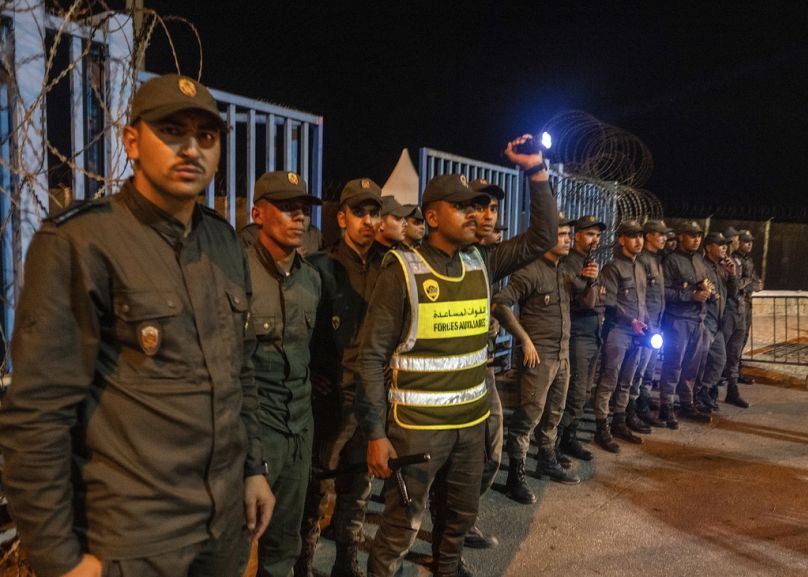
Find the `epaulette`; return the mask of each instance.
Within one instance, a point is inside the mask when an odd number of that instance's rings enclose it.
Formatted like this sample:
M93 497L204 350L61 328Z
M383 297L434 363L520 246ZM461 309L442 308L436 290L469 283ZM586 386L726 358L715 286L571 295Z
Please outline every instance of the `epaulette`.
M214 209L201 204L198 205L204 213L210 216L212 216L229 225L230 225L229 221L222 215Z
M63 210L56 214L43 220L58 225L60 225L78 215L83 214L91 210L105 205L107 202L107 198L98 198L100 199L80 200L75 201Z

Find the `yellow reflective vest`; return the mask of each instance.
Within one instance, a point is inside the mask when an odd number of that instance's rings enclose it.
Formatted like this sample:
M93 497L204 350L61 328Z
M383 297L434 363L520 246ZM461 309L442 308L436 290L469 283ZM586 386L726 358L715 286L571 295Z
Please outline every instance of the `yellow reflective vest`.
M490 413L485 380L487 355L489 312L489 285L485 266L478 250L460 251L462 271L459 277L450 277L437 273L417 251L390 250L385 258L398 260L404 271L410 309L410 324L390 361L393 377L389 397L393 417L399 426L410 429L440 430L470 427L484 421Z

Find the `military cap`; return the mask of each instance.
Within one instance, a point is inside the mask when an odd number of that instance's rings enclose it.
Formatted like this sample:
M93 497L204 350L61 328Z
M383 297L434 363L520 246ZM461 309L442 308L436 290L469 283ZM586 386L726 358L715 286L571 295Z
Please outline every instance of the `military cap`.
M312 204L322 204L322 201L317 197L308 194L306 186L305 180L294 172L278 171L264 173L256 182L254 190L254 202L264 199L268 201L278 201L296 199L303 199Z
M380 207L382 206L381 189L374 181L368 178L360 178L349 181L342 190L340 196L340 205L346 203L351 207L356 206L366 201L372 201Z
M679 223L676 227L676 232L679 234L689 233L690 234L703 234L703 230L699 224L695 221L684 221Z
M724 237L728 239L739 236L740 232L732 226L728 226L723 233Z
M400 218L404 218L411 214L412 209L402 205L397 200L393 195L386 195L381 197L382 204L381 207L381 216L385 216L391 214L396 217Z
M575 223L574 227L576 231L583 230L594 227L598 227L601 231L605 231L608 228L606 224L598 219L598 217L594 215L586 215L580 217Z
M558 215L558 226L569 226L575 223L576 221L575 219L571 219L566 217L562 211L560 211Z
M408 219L410 217L420 220L424 220L424 216L419 206L410 204L403 205L408 208L410 212L407 215Z
M664 220L647 220L643 227L643 230L646 234L655 232L668 235L667 234L673 230L665 224Z
M215 118L222 129L226 128L226 124L220 116L215 99L206 87L190 78L173 73L153 78L142 84L133 97L132 106L129 121L130 126L141 119L148 121L156 121L175 113L186 110L199 110L208 113Z
M506 195L505 191L497 185L492 183L486 179L481 178L472 181L469 183L469 187L476 192L482 192L497 198L499 200L503 200Z
M705 236L703 243L705 246L709 244L725 245L730 244L731 241L725 237L722 233L718 232L712 232Z
M616 233L617 236L632 236L643 232L643 227L638 221L634 220L627 220L620 223L617 228Z
M676 232L673 230L672 230L667 233L667 241L676 240Z
M469 186L465 175L459 174L448 174L437 176L431 179L427 184L422 197L422 206L426 206L433 202L439 201L454 202L461 203L471 201L477 201L484 205L490 201L488 194L474 191Z
M739 240L742 242L751 242L755 240L753 236L749 230L747 229L743 229L739 231Z
M510 228L509 227L503 224L497 223L493 229L497 232L502 232L506 231Z

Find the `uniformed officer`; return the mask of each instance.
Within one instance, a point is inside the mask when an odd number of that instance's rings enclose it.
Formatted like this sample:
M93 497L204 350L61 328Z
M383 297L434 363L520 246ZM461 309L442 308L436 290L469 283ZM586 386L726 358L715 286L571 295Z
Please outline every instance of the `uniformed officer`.
M314 384L315 440L315 462L321 469L332 470L363 462L366 457L367 439L358 426L353 404L356 396L358 337L372 291L377 279L385 249L373 240L379 223L382 200L380 187L370 178L358 178L348 182L341 192L337 219L338 225L343 232L342 239L328 250L312 256L310 261L320 272L323 282L323 295L312 342L313 355L311 365L312 380ZM357 548L362 539L362 529L367 500L370 494L370 478L367 471L339 475L333 482L311 479L306 510L301 530L304 543L300 559L295 569L295 576L301 577L311 573L312 558L319 538L319 525L325 513L327 491L334 485L336 497L332 523L337 549L336 561L332 571L333 577L358 576L363 574L357 563Z
M704 253L708 277L717 289L712 298L707 301L707 308L704 323L705 331L704 335L706 342L703 346L707 351L702 360L702 366L697 383L696 400L711 410L719 410L716 401L718 383L726 363L726 343L722 329L724 315L731 314L730 302L737 301L738 296L735 261L726 256L726 248L730 242L719 231L707 235L704 241Z
M648 220L644 225L645 241L642 252L637 256L637 261L644 267L646 275L646 306L650 333L661 333L661 323L665 305L664 294L664 274L662 265L663 251L666 244L667 236L672 230L662 220ZM651 410L651 388L654 377L658 351L644 341L639 363L635 373L631 391L631 399L627 408L627 422L631 428L634 414L650 426L666 427Z
M644 266L636 260L643 247L644 235L642 226L634 220L620 222L616 232L619 248L613 260L606 265L601 275L601 284L605 288L604 301L606 312L603 332L605 336L600 375L595 394L596 442L607 451L617 453L621 449L612 436L637 444L643 440L631 432L626 421L626 411L630 397L630 389L643 347L642 342L649 327L646 303L646 288L647 278ZM611 428L608 423L609 402L615 394L614 411ZM650 428L642 428L633 423L640 432L650 433Z
M254 343L252 330L247 326L250 284L246 259L233 229L213 211L195 202L212 178L219 163L221 122L215 100L204 86L187 77L167 74L144 83L136 93L122 140L135 173L116 195L76 205L44 223L30 245L12 345L14 379L0 413L0 445L5 461L2 483L31 565L40 577L122 575L233 576L247 542L242 529L246 521L254 539L262 534L275 502L265 479L251 354Z
M678 242L676 233L673 229L672 231L668 232L666 241L665 246L663 252L663 257L674 252L676 249Z
M524 367L521 374L520 403L509 422L507 449L509 457L509 472L506 484L506 494L515 501L527 504L536 502L536 497L527 485L524 472L531 434L541 421L538 472L559 483L576 484L581 481L574 473L566 471L559 463L556 456L556 430L563 414L569 380L569 314L571 275L559 267L559 261L570 253L570 226L574 221L559 214L558 240L556 246L534 261L510 276L507 286L492 298L493 314L509 332L521 341ZM583 306L594 306L597 289L590 285L581 298ZM598 264L592 262L581 273L585 278L596 279ZM516 318L511 307L519 304L520 319Z
M494 368L490 361L493 357L496 345L496 336L499 332L499 323L493 319L490 320L488 350L488 362L486 372L486 382L491 405L489 418L486 423L485 461L481 483L480 498L490 489L501 464L503 444L503 409L496 385L496 378ZM500 205L506 195L503 189L485 179L477 179L469 183L469 187L473 190L487 195L487 203L476 206L475 220L476 226L476 242L481 245L489 244L499 215ZM471 548L490 548L498 545L498 539L494 536L488 535L475 523L465 536L464 545ZM495 291L497 286L493 285L489 288L492 295Z
M420 208L416 205L407 204L406 207L411 211L407 217L407 225L405 229L405 244L411 248L419 248L425 235L425 223L423 215Z
M304 259L297 250L303 244L304 218L314 204L320 204L321 200L308 194L304 179L294 172L276 171L263 174L255 184L252 218L260 228L257 240L247 252L253 287L251 317L258 343L254 356L255 372L259 403L259 418L264 451L272 465L269 472L270 485L277 498L277 505L271 522L258 547L259 577L287 577L300 553L301 542L299 533L311 463L313 425L309 363L309 345L321 296L321 280L317 270Z
M392 479L385 484L385 509L369 556L368 574L377 577L393 575L416 537L430 486L438 482L438 525L432 528L435 575L457 575L464 536L476 519L483 465L484 427L490 408L485 379L489 309L488 284L512 272L555 245L557 216L541 155L516 154L513 147L525 141L521 138L508 144L506 154L530 176L531 198L531 225L525 233L498 245L466 248L476 240L475 204L486 203L486 196L470 190L463 175L444 175L432 178L423 193L423 208L430 233L422 248L415 251L391 251L377 282L362 332L360 396L360 421L369 435L368 463L371 474L389 478L388 460L398 455L431 452L430 462L406 467L402 472L413 502L405 506ZM388 399L385 389L384 368L389 361L394 376Z
M737 285L737 293L734 298L729 298L725 310L721 329L726 343L726 362L723 373L723 377L727 384L727 392L725 402L744 408L748 408L748 402L741 397L738 387L739 378L740 360L747 333L747 302L746 295L749 286L753 281L750 272L746 270L744 260L737 251L740 245L740 232L731 226L723 233L730 242L728 248L729 258L735 261Z
M381 218L376 235L376 242L380 244L387 249L395 248L405 241L406 238L407 216L412 213L412 209L402 205L391 195L386 195L381 197L382 201L381 214Z
M752 297L753 293L762 290L762 282L755 269L754 261L751 254L755 238L748 229L743 229L739 231L739 244L737 249L737 253L742 262L742 275L741 290L743 291L744 301L743 309L745 317L745 332L741 348L741 352L748 342L752 321L753 306ZM738 377L738 382L748 384L753 384L756 380L750 376L743 375L740 369L740 362L739 360Z
M582 277L581 273L587 262L590 251L593 255L607 226L596 215L584 215L577 220L574 226L574 243L569 255L562 261L562 265L574 281L572 286L570 312L570 379L563 417L559 426L560 443L559 447L562 452L578 459L589 461L594 457L577 438L577 428L594 379L596 362L601 342L601 328L604 310L600 298L603 288L598 281ZM579 304L581 295L589 285L597 286L597 295L594 307L590 308Z
M710 422L710 415L699 411L693 404L692 392L699 366L704 317L706 313L706 301L713 295L714 288L707 280L707 272L703 257L697 252L703 237L703 231L696 221L685 221L677 226L677 249L663 260L666 308L663 317L663 332L665 340L660 389L660 406L659 419L665 422L670 429L678 429L678 423L673 408L674 396L678 391L682 416L698 422Z

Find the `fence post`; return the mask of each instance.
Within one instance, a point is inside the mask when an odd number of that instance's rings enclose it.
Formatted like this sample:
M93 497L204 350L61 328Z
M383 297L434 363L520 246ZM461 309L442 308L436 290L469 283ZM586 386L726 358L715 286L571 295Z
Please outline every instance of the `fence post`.
M20 0L14 3L14 74L16 79L17 93L13 99L14 137L14 149L15 163L23 172L17 180L17 195L19 210L19 218L15 235L15 301L21 287L23 265L28 247L41 221L47 214L49 203L47 175L47 161L43 136L46 124L43 91L46 73L43 43L46 18L44 4L38 0Z
M105 39L107 44L108 54L107 117L107 122L111 129L107 132L108 168L106 176L118 185L131 173L130 168L122 140L122 132L127 120L129 103L135 86L137 73L135 69L134 40L132 19L126 14L112 14L107 21L105 28Z

